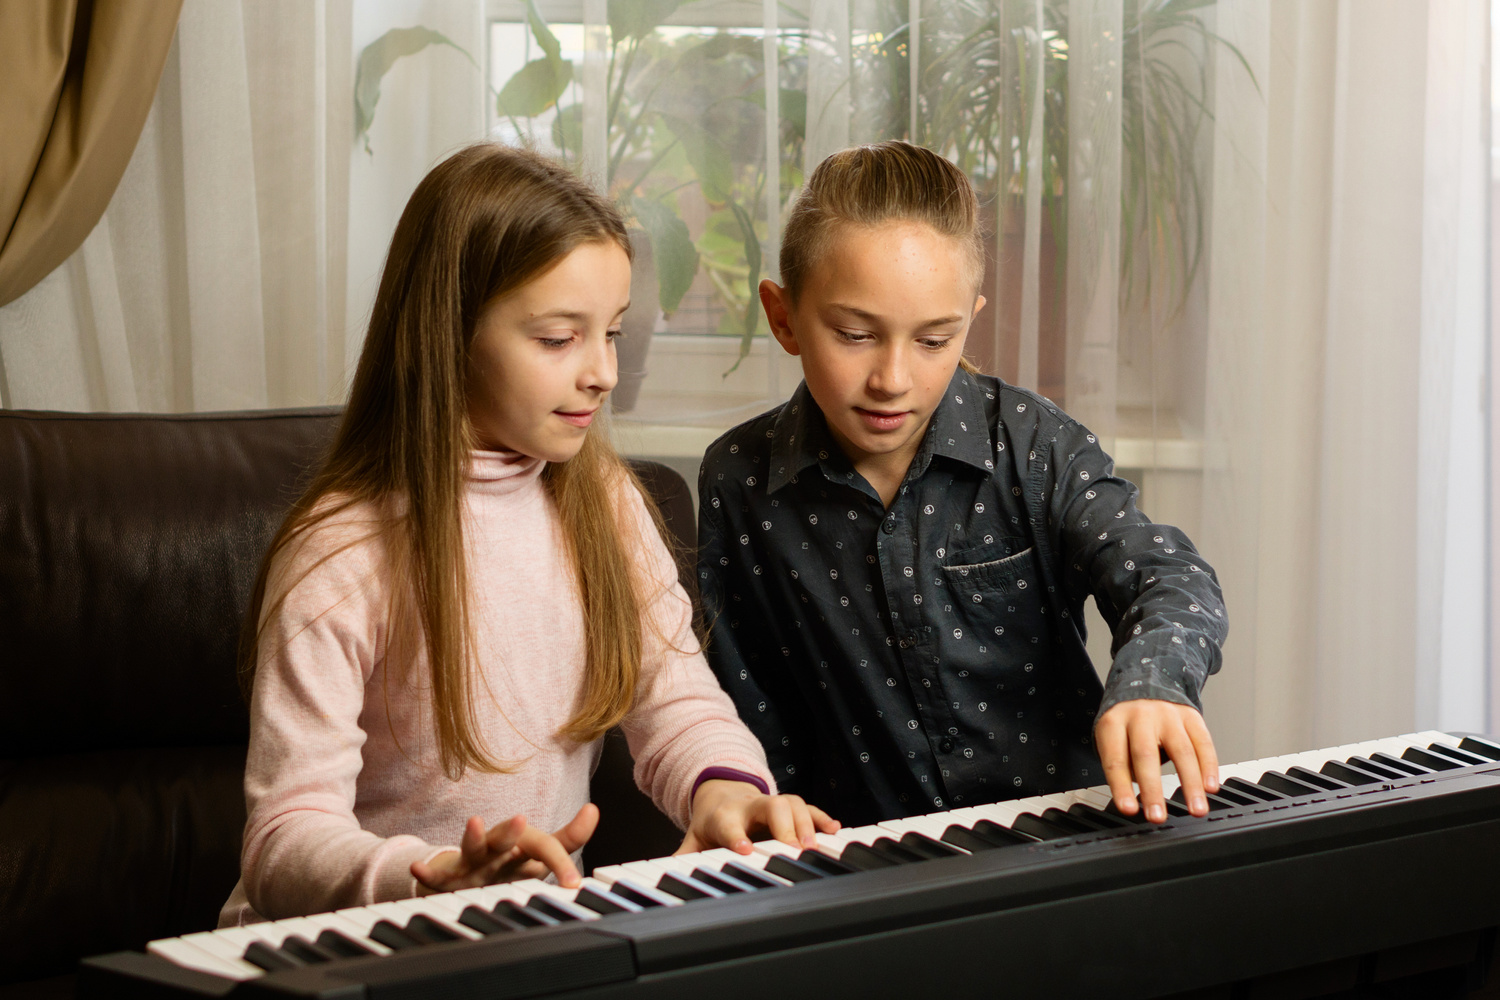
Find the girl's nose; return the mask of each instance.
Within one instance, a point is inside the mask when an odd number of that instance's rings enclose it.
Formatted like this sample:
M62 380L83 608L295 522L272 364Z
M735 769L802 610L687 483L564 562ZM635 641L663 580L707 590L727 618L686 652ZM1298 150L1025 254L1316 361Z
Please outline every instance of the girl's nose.
M599 338L587 352L585 364L580 373L580 381L583 388L603 393L611 391L618 383L618 369L617 356L613 338L606 336Z

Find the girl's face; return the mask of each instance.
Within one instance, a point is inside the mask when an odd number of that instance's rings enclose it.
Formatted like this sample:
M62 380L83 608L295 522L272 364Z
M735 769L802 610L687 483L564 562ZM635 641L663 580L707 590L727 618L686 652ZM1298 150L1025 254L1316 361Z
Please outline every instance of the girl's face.
M618 378L614 339L629 302L630 262L624 250L613 241L582 244L545 273L518 288L489 302L481 313L470 349L467 412L481 448L514 451L551 462L564 462L579 452L589 427Z
M976 294L975 279L963 244L923 223L897 220L869 227L846 225L837 232L820 260L807 273L798 301L793 305L780 285L763 281L760 292L773 333L788 352L800 356L809 391L824 413L833 436L858 467L869 461L900 464L903 470L916 453L928 423L958 365L970 324L986 300Z

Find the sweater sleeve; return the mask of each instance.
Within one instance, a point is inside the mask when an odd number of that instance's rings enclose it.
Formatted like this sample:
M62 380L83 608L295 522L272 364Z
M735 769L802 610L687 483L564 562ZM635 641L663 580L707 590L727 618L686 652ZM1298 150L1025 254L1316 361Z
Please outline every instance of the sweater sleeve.
M417 891L409 866L445 850L408 835L382 837L362 829L353 811L366 734L359 725L367 680L384 654L387 595L381 546L372 538L373 522L353 519L347 511L292 544L275 560L267 584L251 709L251 734L244 780L248 813L241 858L243 884L251 906L263 917L275 919L409 897Z
M728 768L761 778L773 795L776 789L760 744L740 720L732 703L711 672L692 627L692 605L678 578L677 567L639 492L631 487L625 501L638 556L637 570L645 599L642 617L642 663L636 703L622 725L633 757L635 782L678 827L686 829L690 818L691 796L698 776L710 767Z

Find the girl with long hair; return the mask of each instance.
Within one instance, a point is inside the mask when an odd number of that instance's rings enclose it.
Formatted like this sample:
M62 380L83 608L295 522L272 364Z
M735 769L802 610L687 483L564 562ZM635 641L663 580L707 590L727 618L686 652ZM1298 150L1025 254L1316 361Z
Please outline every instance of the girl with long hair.
M692 631L692 614L654 511L596 419L617 379L614 340L630 294L630 243L613 206L557 164L526 151L481 143L440 163L416 188L396 228L348 404L328 457L273 539L253 594L242 667L252 706L241 879L221 915L221 925L287 917L551 873L566 887L580 883L574 859L599 819L587 793L603 734L619 723L629 741L638 785L686 832L685 849L725 846L747 854L756 829L801 846L839 825L795 796L777 796L762 751L707 668Z

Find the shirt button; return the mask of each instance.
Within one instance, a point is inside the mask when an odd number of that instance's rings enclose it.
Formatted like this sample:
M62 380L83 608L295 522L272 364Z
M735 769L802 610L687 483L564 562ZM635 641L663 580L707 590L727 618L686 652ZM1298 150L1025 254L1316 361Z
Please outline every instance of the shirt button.
M944 738L940 743L939 748L942 753L951 753L954 748L954 743L952 739Z
M882 530L888 535L893 533L895 529L895 519L893 515L889 515L884 521L882 525Z

